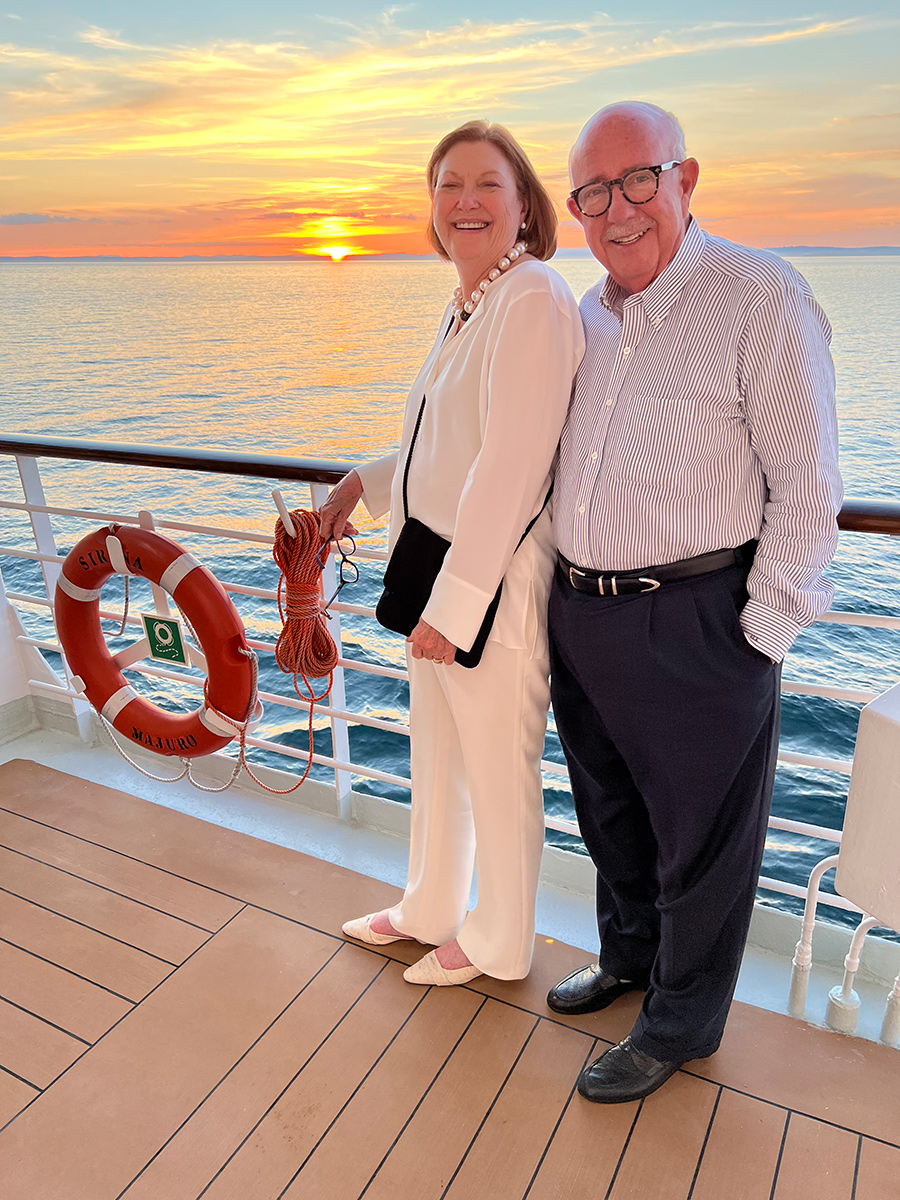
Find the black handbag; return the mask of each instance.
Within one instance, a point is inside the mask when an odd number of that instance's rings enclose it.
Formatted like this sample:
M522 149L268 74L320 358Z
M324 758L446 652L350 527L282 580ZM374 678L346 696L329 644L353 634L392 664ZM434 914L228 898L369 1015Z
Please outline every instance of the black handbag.
M383 591L375 610L376 619L385 628L408 637L419 622L451 543L416 518L410 518L408 511L407 484L411 458L423 416L425 399L423 395L404 470L402 489L404 512L404 524L393 548L383 578ZM471 649L464 651L457 648L454 661L467 668L474 668L479 664L494 622L502 591L502 579L487 609ZM552 484L540 511L529 523L517 545L518 549L545 508L552 492Z

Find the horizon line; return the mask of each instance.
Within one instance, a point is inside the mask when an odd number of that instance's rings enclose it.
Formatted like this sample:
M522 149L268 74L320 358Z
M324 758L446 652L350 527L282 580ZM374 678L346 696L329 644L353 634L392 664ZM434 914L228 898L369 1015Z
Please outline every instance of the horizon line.
M321 254L304 254L299 252L291 255L217 254L149 255L92 254L86 255L0 255L0 263L31 262L89 262L93 261L122 262L142 261L151 262L272 261L306 263L324 262L335 266L351 261L404 261L437 262L441 261L435 253L353 253L336 260ZM900 245L879 245L856 247L805 245L758 247L774 254L812 256L820 255L835 256L887 256L900 255ZM593 259L588 248L561 248L553 257L560 259Z

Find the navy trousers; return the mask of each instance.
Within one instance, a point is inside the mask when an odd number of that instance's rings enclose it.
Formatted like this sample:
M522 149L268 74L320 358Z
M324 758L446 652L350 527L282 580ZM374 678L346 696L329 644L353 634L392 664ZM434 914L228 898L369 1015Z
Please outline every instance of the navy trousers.
M570 770L576 812L584 841L597 870L597 906L601 966L613 976L648 984L643 1006L631 1035L637 1047L657 1059L686 1061L712 1054L719 1046L737 977L755 895L773 786L780 711L780 669L745 640L738 617L746 599L747 563L635 596L595 597L574 591L558 568L550 600L551 692L556 722Z

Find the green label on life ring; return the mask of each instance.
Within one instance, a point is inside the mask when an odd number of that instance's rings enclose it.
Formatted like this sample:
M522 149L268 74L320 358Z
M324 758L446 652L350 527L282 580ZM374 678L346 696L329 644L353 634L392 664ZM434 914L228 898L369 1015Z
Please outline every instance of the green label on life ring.
M150 657L154 660L187 665L188 659L178 620L157 615L145 613L141 615L150 650Z

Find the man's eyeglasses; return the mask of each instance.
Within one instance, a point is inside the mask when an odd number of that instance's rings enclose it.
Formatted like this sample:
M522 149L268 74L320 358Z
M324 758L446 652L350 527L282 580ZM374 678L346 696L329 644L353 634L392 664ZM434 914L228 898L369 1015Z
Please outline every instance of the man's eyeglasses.
M661 173L681 165L681 161L671 161L660 165L637 168L618 179L594 182L581 186L570 193L570 197L584 216L597 217L606 213L612 203L612 189L618 185L628 203L635 204L645 204L654 198L657 193Z

